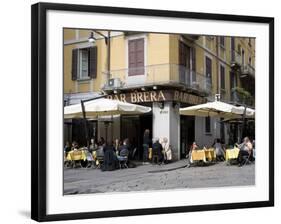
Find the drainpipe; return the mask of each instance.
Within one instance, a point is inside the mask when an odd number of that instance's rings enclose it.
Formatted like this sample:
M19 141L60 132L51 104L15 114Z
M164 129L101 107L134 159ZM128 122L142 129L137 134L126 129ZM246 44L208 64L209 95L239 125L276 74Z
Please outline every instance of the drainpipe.
M220 79L219 60L219 38L217 35L216 40L216 54L217 58L216 62L217 70L218 77L217 78L217 94L221 95L219 94L221 94L220 82L221 84Z
M110 42L111 38L111 34L109 30L108 32L107 39L107 82L110 78L110 68L111 70L110 65L110 64L111 54L110 56L111 50L111 40Z
M219 63L219 36L217 36L216 39L216 54L217 58L216 62L217 70L217 94L219 94L219 102L221 99L221 80ZM215 135L217 138L217 121L215 124ZM222 124L220 122L218 126L221 127ZM220 138L222 137L219 134ZM219 133L221 134L220 130Z

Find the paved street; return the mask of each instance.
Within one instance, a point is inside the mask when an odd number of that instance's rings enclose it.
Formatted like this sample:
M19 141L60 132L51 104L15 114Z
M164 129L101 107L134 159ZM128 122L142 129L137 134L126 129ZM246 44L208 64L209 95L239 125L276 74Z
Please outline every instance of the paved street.
M255 165L253 164L241 167L235 166L227 166L223 161L212 165L204 166L196 166L188 168L184 167L187 163L186 159L166 165L140 165L135 168L123 169L119 170L102 172L101 170L97 169L76 168L76 169L65 168L64 173L64 193L67 194L93 193L112 192L125 192L132 191L153 190L183 188L195 188L214 187L255 185Z

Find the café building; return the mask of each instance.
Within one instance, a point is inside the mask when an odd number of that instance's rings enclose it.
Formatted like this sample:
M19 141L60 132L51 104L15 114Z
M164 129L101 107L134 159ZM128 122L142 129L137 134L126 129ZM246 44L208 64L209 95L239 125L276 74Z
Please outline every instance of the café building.
M142 159L142 141L144 130L149 128L152 138L156 137L160 138L167 137L172 149L174 160L184 158L188 147L195 141L200 145L211 145L215 138L224 138L226 143L229 136L223 125L216 119L208 117L183 116L179 114L179 108L200 104L214 100L214 96L219 93L223 101L230 102L232 98L232 88L240 85L238 74L232 70L230 60L231 56L229 46L236 49L240 40L233 44L230 37L223 38L192 35L166 34L153 33L100 31L80 29L64 29L64 102L66 106L78 103L84 99L94 98L103 95L108 98L151 107L151 113L139 115L129 115L102 117L88 121L89 136L96 138L105 137L105 129L108 133L108 140L129 138L132 145L137 148L136 157ZM79 119L68 120L64 119L64 135L65 141L77 141L81 144L85 144L83 120ZM221 41L225 46L218 49L214 48L216 41ZM94 37L95 42L88 42L89 35ZM247 50L245 55L250 55Z

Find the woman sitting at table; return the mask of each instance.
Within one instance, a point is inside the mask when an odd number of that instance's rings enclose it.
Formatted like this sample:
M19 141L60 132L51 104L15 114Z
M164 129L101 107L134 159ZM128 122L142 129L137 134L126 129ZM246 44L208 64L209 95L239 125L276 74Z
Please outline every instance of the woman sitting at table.
M219 138L216 138L213 144L212 143L212 147L216 148L215 149L217 162L218 161L224 161L225 159L225 152L223 147Z
M118 155L119 149L120 151L121 142L118 138L116 138L113 144L114 148L114 150Z
M66 158L68 154L71 150L71 147L69 142L67 140L65 147L64 148L65 156Z
M78 150L79 148L78 143L75 141L72 142L72 146L71 150Z
M90 143L88 150L91 154L92 153L97 150L98 146L96 143L94 138L91 138Z
M194 141L190 147L188 153L186 157L188 160L187 168L188 167L189 168L191 164L191 161L192 153L194 150L198 150L199 148L196 142Z
M248 137L245 137L243 141L244 142L237 146L239 147L238 148L240 149L237 160L238 161L238 165L241 166L242 166L243 162L244 162L244 158L242 157L248 157L252 155L253 146L251 142Z
M95 143L95 139L93 138L91 138L90 143L87 154L87 168L94 167L92 168L96 168L96 163L95 165L96 161L95 161L96 159L96 151L98 148L97 144Z

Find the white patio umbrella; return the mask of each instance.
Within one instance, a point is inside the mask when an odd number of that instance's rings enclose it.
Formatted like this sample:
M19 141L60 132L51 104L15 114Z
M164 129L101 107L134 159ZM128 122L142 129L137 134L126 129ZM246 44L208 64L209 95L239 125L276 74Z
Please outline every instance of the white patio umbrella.
M182 108L180 110L180 114L183 115L197 116L206 117L211 117L230 118L236 118L241 117L241 111L237 109L236 108L235 110L236 106L219 101L213 101L215 102L210 102L193 106Z
M83 119L95 118L98 116L105 116L112 115L110 116L125 114L127 115L132 114L141 114L146 113L151 111L151 109L152 108L139 105L128 103L122 102L117 100L113 100L104 98L98 98L100 99L95 99L83 102L84 107L85 117L83 114L82 103L77 104L64 107L64 118L66 119L77 118L85 118ZM88 134L87 125L85 125L87 143L88 141ZM105 125L105 132L106 136L105 140L107 141L107 125Z
M117 100L113 100L104 98L99 98L101 99L96 99L89 101L84 102L84 105L86 118L93 118L99 116L113 115L130 114L141 114L146 113L151 111L150 107L143 106L129 103L122 102ZM65 119L76 118L83 118L83 113L81 103L73 105L67 106L64 107L64 117Z
M246 114L245 111L245 107L243 106L238 106L234 108L233 107L233 112L237 114L243 115L245 112L245 117L248 118L254 118L255 114L255 110L251 108L246 108Z

